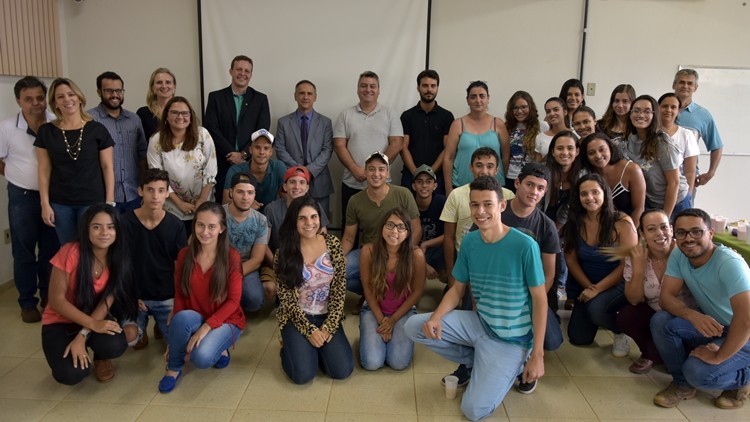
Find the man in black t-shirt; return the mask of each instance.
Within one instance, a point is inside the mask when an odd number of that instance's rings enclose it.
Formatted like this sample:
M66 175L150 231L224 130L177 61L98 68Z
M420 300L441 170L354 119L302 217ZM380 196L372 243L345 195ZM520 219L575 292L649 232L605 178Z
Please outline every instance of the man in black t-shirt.
M445 275L445 262L443 241L444 237L444 222L439 219L447 198L443 195L436 193L438 178L430 166L423 164L417 168L413 176L412 188L415 193L415 199L420 215L420 221L422 228L422 236L419 245L425 255L427 265L426 270L426 277L430 279Z
M148 344L147 328L149 315L153 316L155 322L154 335L158 338L160 333L166 336L168 332L167 319L173 307L175 262L179 251L186 245L186 232L183 222L163 209L164 203L169 193L169 180L167 172L159 169L150 169L145 172L137 191L143 200L141 207L124 214L122 218L123 231L133 264L134 276L139 296L139 314L136 322L144 334L133 349L140 350Z

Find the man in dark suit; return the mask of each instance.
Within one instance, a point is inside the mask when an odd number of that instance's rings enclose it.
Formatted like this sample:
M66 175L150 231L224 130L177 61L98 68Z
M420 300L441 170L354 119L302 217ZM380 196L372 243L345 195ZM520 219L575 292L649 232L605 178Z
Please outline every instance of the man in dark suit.
M250 135L260 129L270 129L270 111L267 96L248 86L252 77L253 65L252 59L243 55L238 55L232 60L229 72L233 81L229 87L209 93L205 117L204 126L212 136L216 149L218 169L216 186L223 186L227 171L231 165L239 164L247 160L250 143ZM216 201L222 203L222 189L216 189Z
M329 118L313 110L313 106L316 100L316 88L314 84L306 79L296 83L294 97L299 109L278 120L276 137L273 145L278 159L282 161L287 167L302 166L306 167L312 176L309 193L321 206L326 215L330 215L329 198L334 191L332 180L328 167L332 154L332 123Z

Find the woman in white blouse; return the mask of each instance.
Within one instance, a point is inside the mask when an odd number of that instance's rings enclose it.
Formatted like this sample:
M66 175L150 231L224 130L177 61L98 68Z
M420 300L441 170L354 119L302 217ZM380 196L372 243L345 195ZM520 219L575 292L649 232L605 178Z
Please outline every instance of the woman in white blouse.
M697 133L690 129L677 125L676 121L679 111L682 107L682 103L675 93L666 93L660 97L658 101L661 120L661 128L669 137L674 143L682 154L683 158L682 173L685 177L688 185L688 190L692 197L695 192L695 183L697 175L697 166L698 156L700 152Z
M211 197L217 172L217 166L214 142L205 128L199 126L195 112L185 97L175 96L163 107L162 124L159 131L153 135L149 142L147 157L149 167L165 170L169 173L170 189L168 200L165 204L165 209L184 221L189 234L194 210Z

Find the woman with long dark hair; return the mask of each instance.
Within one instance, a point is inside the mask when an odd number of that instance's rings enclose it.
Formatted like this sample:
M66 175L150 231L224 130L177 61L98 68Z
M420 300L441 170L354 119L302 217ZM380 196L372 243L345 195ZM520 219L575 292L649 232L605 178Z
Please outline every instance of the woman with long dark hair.
M71 386L82 381L89 373L92 360L97 379L101 382L108 382L116 375L111 360L123 354L129 345L124 330L117 321L124 320L135 320L138 311L137 296L134 285L130 259L126 252L117 212L111 205L96 204L89 207L82 215L77 240L64 245L51 261L53 266L49 288L49 301L42 317L42 345L45 356L56 381ZM93 358L88 352L89 347L93 352Z
M540 124L537 108L531 95L525 91L517 91L510 98L507 104L505 115L505 126L510 138L510 156L508 171L505 178L505 187L515 192L515 181L524 165L534 160L537 135L548 128L548 124Z
M643 171L646 183L646 208L661 208L670 216L675 216L679 211L690 207L691 198L685 176L681 174L680 169L683 162L683 158L678 148L661 128L660 115L657 102L654 98L648 95L642 95L637 98L633 104L626 134L626 140L622 145L623 151L628 158L639 164Z
M535 150L534 159L538 162L544 162L548 154L550 144L553 137L560 132L569 129L566 125L567 113L567 109L564 101L557 97L552 97L547 100L544 105L545 115L545 120L549 127L548 129L539 133L535 140Z
M587 174L580 178L571 192L570 209L570 217L564 230L564 250L571 279L568 284L578 286L575 292L570 285L567 292L575 301L568 328L569 341L574 345L588 345L592 343L599 326L615 332L615 336L612 354L618 357L625 357L630 352L627 338L616 325L616 313L626 304L622 279L624 263L611 261L601 248L606 247L616 247L629 248L637 244L637 235L632 221L629 216L615 209L612 202L611 192L605 180L599 174Z
M245 317L240 305L242 286L241 258L238 252L229 245L225 212L222 206L213 202L206 202L197 208L193 222L193 235L189 238L188 245L179 252L175 268L175 293L172 318L169 326L166 373L159 383L159 391L163 393L171 392L181 376L187 354L196 367L203 369L213 366L218 369L228 367L230 360L229 348L235 344L245 326Z
M550 172L550 182L548 186L544 204L544 213L555 222L559 231L568 219L568 205L571 189L578 179L580 172L580 163L577 158L579 154L579 145L578 138L570 129L559 132L552 138L546 158L546 165Z
M567 128L571 128L572 124L573 113L580 107L586 105L585 100L585 93L583 85L581 81L575 78L566 80L563 84L560 91L559 98L565 102L567 110L567 118L565 123Z
M280 229L280 243L274 258L274 270L276 277L279 306L277 313L282 339L281 357L282 367L289 378L296 384L305 384L314 378L320 365L332 379L346 379L353 371L353 353L342 325L344 304L346 292L346 265L339 239L332 235L322 233L320 220L321 212L319 205L311 196L306 195L292 200Z
M382 222L381 236L374 242L363 246L360 261L360 272L366 301L360 314L360 359L362 367L367 370L377 370L386 364L396 370L403 370L409 366L412 359L414 343L405 333L404 324L409 317L416 314L416 305L424 292L425 282L425 258L421 249L411 247L412 230L409 215L403 208L395 208L388 212Z
M603 177L611 189L613 202L616 209L629 215L637 226L645 206L646 194L646 186L644 176L639 166L631 161L623 158L619 148L615 146L609 136L602 132L596 132L585 137L581 142L581 160L583 168L590 173L597 173Z
M626 130L632 104L635 100L636 96L636 92L632 86L628 84L619 84L611 93L607 109L597 124L598 131L605 133L610 137L615 145L621 141Z

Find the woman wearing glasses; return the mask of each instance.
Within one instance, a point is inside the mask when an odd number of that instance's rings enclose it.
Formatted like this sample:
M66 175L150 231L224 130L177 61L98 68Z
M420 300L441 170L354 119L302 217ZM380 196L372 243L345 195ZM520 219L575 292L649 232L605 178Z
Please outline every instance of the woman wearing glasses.
M176 85L176 79L173 73L167 68L157 68L151 75L148 88L146 102L147 105L138 109L137 114L141 119L142 124L146 138L149 139L152 135L158 131L163 110L167 102L175 95Z
M656 208L663 209L667 215L673 216L683 209L688 208L691 202L686 179L679 171L683 161L681 152L672 140L661 130L660 117L657 101L649 95L641 95L634 101L626 132L626 141L621 146L626 157L639 164L643 171L646 183L646 208Z
M386 364L396 370L403 370L411 364L414 344L412 340L408 338L404 330L404 324L410 316L416 314L415 306L423 294L425 283L425 259L421 249L411 247L412 230L409 215L401 208L395 208L387 213L383 221L381 235L375 242L365 245L362 249L360 261L361 278L366 301L360 314L360 359L362 367L367 370L377 370Z
M489 147L496 151L500 159L497 177L501 184L505 185L505 175L508 171L510 152L509 137L502 119L493 116L487 112L490 98L487 84L482 81L473 81L468 87L466 100L470 110L468 114L454 121L451 126L445 142L444 169L443 171L446 183L446 196L455 188L469 183L474 179L470 170L471 158L474 151L481 147Z
M163 124L158 132L150 139L147 155L148 167L166 170L169 174L171 191L164 208L181 219L185 225L188 236L192 231L193 212L212 195L217 171L217 166L214 143L207 130L199 125L194 111L186 98L177 96L168 101L162 113Z
M537 108L530 94L524 91L517 91L512 95L507 104L505 116L505 126L510 138L510 157L508 171L505 178L505 188L515 192L515 181L524 165L534 160L535 152L535 141L538 134L548 129L548 124L539 121Z

